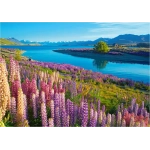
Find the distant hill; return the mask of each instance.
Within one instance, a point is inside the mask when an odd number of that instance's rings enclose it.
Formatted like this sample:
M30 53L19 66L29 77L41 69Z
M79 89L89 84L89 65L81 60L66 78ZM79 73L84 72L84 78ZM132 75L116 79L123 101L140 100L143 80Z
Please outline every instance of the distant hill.
M24 45L37 46L41 45L56 46L92 46L98 42L101 41L105 41L106 43L111 45L115 43L120 44L132 44L145 43L149 43L150 41L150 34L144 35L139 35L127 34L123 34L125 35L120 35L114 38L102 38L102 37L97 39L93 41L89 40L90 41L79 41L63 42L65 41L59 42L54 42L46 41L40 42L25 40L20 40L20 41L14 38L7 38L9 39L0 38L0 44L3 45Z
M124 35L120 35L114 38L108 40L108 44L118 43L119 44L134 44L146 42L150 42L150 34L144 35L136 35L130 34L126 34Z
M16 45L18 44L7 39L1 38L0 39L0 45Z
M23 43L22 43L18 40L14 38L9 38L6 40L8 40L17 44L18 45L23 45Z

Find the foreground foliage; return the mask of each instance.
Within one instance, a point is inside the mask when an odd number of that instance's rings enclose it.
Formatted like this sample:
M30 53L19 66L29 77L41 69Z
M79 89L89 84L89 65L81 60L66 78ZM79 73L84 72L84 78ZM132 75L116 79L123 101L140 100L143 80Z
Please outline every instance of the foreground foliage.
M20 126L26 127L30 126L57 127L69 127L78 126L87 127L85 126L94 127L114 127L112 126L123 127L128 126L145 127L150 125L150 117L149 113L150 109L149 92L149 85L145 85L145 84L117 78L113 76L105 75L89 71L73 66L65 64L61 65L59 64L36 62L32 62L22 61L19 63L11 57L7 64L4 59L0 58L0 126Z

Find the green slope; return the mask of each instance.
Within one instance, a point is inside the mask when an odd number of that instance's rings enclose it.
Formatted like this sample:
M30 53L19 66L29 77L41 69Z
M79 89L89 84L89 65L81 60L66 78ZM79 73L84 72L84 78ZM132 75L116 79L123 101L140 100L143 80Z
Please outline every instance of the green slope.
M17 43L9 41L9 40L2 38L0 38L0 45L19 45Z

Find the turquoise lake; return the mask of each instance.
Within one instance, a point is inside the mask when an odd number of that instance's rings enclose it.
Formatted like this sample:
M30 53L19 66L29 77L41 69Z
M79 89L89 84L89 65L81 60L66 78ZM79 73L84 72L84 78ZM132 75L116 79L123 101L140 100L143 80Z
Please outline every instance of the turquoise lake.
M67 48L90 48L92 47L78 46L52 46L54 47L50 46L3 46L1 47L10 48L18 48L26 51L23 55L31 58L38 61L49 62L59 63L72 64L72 65L81 67L85 69L91 70L95 72L100 72L104 74L111 74L120 78L133 79L131 80L137 81L141 81L147 83L149 83L150 81L150 65L135 64L125 63L116 63L100 61L99 60L97 64L93 59L77 57L69 55L58 53L51 50L55 50Z

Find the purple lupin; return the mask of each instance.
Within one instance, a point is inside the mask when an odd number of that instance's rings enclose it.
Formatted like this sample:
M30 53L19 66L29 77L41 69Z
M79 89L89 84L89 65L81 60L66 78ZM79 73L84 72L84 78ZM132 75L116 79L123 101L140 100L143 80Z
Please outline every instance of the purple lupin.
M68 127L69 127L70 117L68 114L67 116L66 120L67 118L66 125Z
M67 99L66 106L66 112L68 116L69 114L69 101L71 100Z
M139 107L138 104L135 104L134 114L137 116Z
M78 116L78 106L74 105L74 125L76 123Z
M81 126L84 127L86 127L88 123L88 105L86 99L83 104L82 118Z
M70 101L69 105L69 109L70 121L70 125L73 126L74 124L74 107L73 102Z
M102 111L105 112L105 105L102 106Z
M103 117L102 123L101 126L104 127L106 126L106 117Z
M51 119L52 117L54 121L54 101L52 100L51 99L50 104L51 115Z
M64 110L63 108L62 113L62 126L65 127L67 126L67 122L66 124L67 121L65 108Z
M94 111L91 103L90 114L90 125L92 128L92 124L94 115Z
M100 111L100 100L98 100L98 105L97 109L98 117L99 119Z
M32 100L33 110L33 114L34 118L37 118L37 105L36 98L35 94L32 94Z
M60 107L56 106L55 111L55 117L56 123L56 127L61 127L60 117L59 108Z

